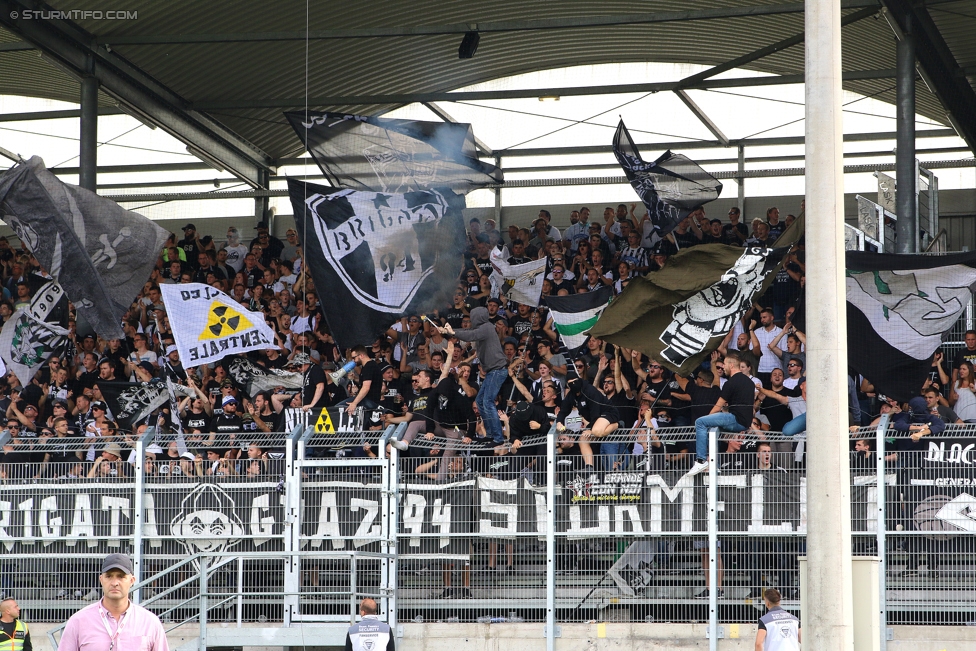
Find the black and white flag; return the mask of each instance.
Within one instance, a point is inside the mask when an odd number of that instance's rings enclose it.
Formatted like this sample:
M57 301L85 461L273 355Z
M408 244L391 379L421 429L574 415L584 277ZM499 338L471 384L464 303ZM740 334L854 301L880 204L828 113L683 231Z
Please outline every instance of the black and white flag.
M124 209L115 202L79 187L63 183L44 167L43 160L36 156L23 163L18 164L0 176L0 213L46 270L59 281L80 315L105 339L124 339L120 321L150 275L169 234L162 228L143 216Z
M613 143L613 150L630 183L646 207L650 220L662 239L692 212L703 205L718 198L722 189L722 184L693 161L682 155L667 151L652 163L644 162L622 120L618 124Z
M344 348L370 343L395 320L405 313L428 313L449 303L461 268L465 237L462 213L464 198L448 190L428 190L397 194L340 190L289 179L289 190L298 232L302 235L306 263L317 288L326 292L330 300L323 301L324 312L334 338Z
M478 160L473 133L470 124L396 119L335 113L307 112L292 112L285 115L319 167L334 186L364 191L368 190L389 193L404 193L432 188L447 188L462 194L477 188L504 181L501 169Z
M29 307L16 310L7 321L0 332L0 354L7 368L15 374L23 385L28 385L38 370L43 367L52 354L64 345L68 331L56 325L46 321L64 297L64 291L57 282L51 281L42 286L33 296Z
M166 404L170 399L170 393L166 383L158 381L143 383L107 382L98 382L97 385L111 413L122 429L132 429L141 422L148 418L153 412ZM194 395L191 389L180 385L173 385L175 394L181 396Z
M272 390L279 386L288 389L300 389L303 385L303 374L272 368L265 368L244 357L233 357L227 365L228 374L238 386L242 387L248 395L253 396L260 392Z
M849 366L874 384L876 391L903 401L919 394L931 366L933 355L942 343L942 336L960 319L976 290L976 252L937 256L881 254L849 251L846 255L847 325Z

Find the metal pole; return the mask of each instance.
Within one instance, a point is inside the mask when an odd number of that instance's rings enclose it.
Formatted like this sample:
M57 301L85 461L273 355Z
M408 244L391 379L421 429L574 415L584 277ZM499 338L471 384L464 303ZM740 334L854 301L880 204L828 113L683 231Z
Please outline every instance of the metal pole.
M915 40L910 16L905 16L901 39L897 41L896 54L896 181L897 185L896 200L897 221L896 226L896 253L917 253L917 231L918 233L916 196L917 188L917 178L915 144Z
M147 444L156 434L155 428L147 428L146 433L136 441L135 476L135 486L133 524L133 567L137 585L143 580L143 543L145 512L145 455ZM137 604L141 603L141 588L137 588L133 595L133 601Z
M546 571L546 651L555 651L555 626L556 622L555 603L555 557L556 553L555 538L555 512L554 508L555 490L555 463L556 429L554 425L547 435L547 469L546 492L547 507L546 522L546 556L547 560Z
M718 651L718 612L717 608L718 592L718 559L717 498L718 448L718 429L709 429L708 438L708 482L706 487L708 514L708 553L709 557L708 578L709 618L708 625L709 651Z
M80 108L80 143L79 186L95 192L97 183L97 123L98 81L94 76L89 75L82 78L81 85Z
M880 644L879 651L886 651L886 577L887 568L886 549L886 495L885 440L885 433L888 427L890 414L883 414L878 425L876 435L877 492L877 544L879 563L879 599L880 611L878 615L880 620Z
M500 187L494 189L495 197L494 217L497 229L501 232L502 223L501 222L502 198L502 189ZM495 156L495 166L501 169L502 160L500 156Z
M399 521L398 510L399 475L398 468L398 450L392 447L387 468L389 475L390 489L387 498L390 528L388 542L391 548L390 553L392 557L388 576L387 593L389 597L389 611L387 617L387 621L395 636L397 629L397 616L398 550ZM401 436L400 428L406 429L406 423L402 423L394 434L395 438Z
M198 639L200 651L207 651L207 619L208 603L207 599L208 581L209 559L206 555L200 558L200 591L199 602L200 606L199 619L199 635Z
M254 198L255 206L255 225L267 220L269 204L269 197L263 196ZM262 187L267 188L269 176L267 170L259 169L257 173L258 180ZM269 232L273 225L269 223Z
M740 212L740 221L746 224L745 201L745 180L744 176L745 166L745 146L740 144L738 148L737 177L736 179L738 186L738 197L737 201Z
M299 612L302 568L299 553L301 551L302 489L301 464L298 460L297 446L306 429L298 425L288 436L286 441L285 504L285 518L283 535L285 552L289 555L285 558L284 587L284 605L283 622L285 627L289 627Z
M851 651L853 647L853 615L849 456L848 452L847 361L844 236L842 99L840 2L836 0L805 0L805 176L807 265L806 288L808 304L819 306L818 318L807 328L808 390L807 394L808 494L815 497L808 505L807 547L808 575L804 612L808 614L803 624L805 651Z

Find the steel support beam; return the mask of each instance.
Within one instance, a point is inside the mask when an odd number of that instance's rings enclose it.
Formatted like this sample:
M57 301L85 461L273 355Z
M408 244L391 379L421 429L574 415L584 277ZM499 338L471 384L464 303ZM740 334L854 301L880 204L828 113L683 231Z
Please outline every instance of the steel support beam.
M897 41L896 54L898 75L896 89L896 126L897 130L896 149L896 211L898 218L896 224L896 253L917 253L917 218L916 192L917 180L915 142L915 41L911 16L907 16L903 22L903 36Z
M270 159L263 153L207 116L188 110L183 99L139 69L106 48L93 45L94 37L70 22L61 20L26 20L18 14L24 7L13 0L0 0L0 25L33 44L60 66L82 77L89 73L97 79L101 90L187 145L206 152L237 176L254 187L259 187L258 169L269 169Z
M447 111L437 104L433 102L425 102L422 104L444 121L447 122L456 124L457 122ZM486 156L492 156L494 151L476 136L474 136L475 145L479 152Z
M68 109L66 110L41 111L0 114L0 122L10 122L40 120L57 119L71 119L81 117L81 109ZM97 110L97 116L114 115L119 115L125 113L117 107L99 107Z
M98 116L97 108L98 98L98 80L92 75L87 75L81 79L79 162L80 171L79 176L79 186L94 192L97 187L97 138Z
M909 19L915 43L915 55L919 70L926 83L946 110L948 120L976 155L976 92L966 78L966 70L961 68L924 5L917 4L911 0L882 0L886 8L886 15L896 34L905 32Z
M679 84L690 87L707 79L726 71L739 67L804 42L805 32L800 33L731 60L727 62L682 79ZM845 26L874 15L878 13L879 7L875 4L853 12L843 17L840 25Z
M538 148L522 148L496 151L495 153L507 157L577 154L612 153L612 147L608 145L598 145L594 146ZM688 150L721 148L725 145L717 141L671 141L656 143L636 143L643 148L663 151L667 149ZM805 143L803 135L793 137L780 137L733 139L729 141L729 146L758 146L801 145ZM897 132L873 132L875 133L844 134L844 142L857 142L887 140L896 140ZM956 132L952 129L930 129L916 132L916 138L934 138L957 137Z
M687 107L724 147L729 147L729 139L721 130L694 101L684 89L677 89L674 92Z
M689 89L735 88L784 85L804 83L804 76L800 74L767 77L751 77L707 80L691 85L679 81L580 87L567 87L536 89L520 89L489 91L430 91L415 93L313 97L308 98L309 107L326 108L338 106L404 104L416 103L519 99L553 96L563 97L611 94L667 92L680 88ZM199 111L266 109L294 109L306 106L305 97L289 98L270 98L254 100L201 100L192 104L193 109ZM893 79L897 72L893 69L850 71L843 74L844 81L874 79Z

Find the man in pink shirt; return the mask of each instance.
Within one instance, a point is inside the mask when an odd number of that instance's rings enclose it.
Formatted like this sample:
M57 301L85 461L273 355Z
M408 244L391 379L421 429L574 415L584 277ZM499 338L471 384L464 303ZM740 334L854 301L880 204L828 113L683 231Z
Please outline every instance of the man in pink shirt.
M69 619L59 644L59 651L170 651L162 624L155 614L130 601L129 592L136 581L131 561L127 555L117 553L108 555L103 562L99 578L104 594L102 599L82 609Z

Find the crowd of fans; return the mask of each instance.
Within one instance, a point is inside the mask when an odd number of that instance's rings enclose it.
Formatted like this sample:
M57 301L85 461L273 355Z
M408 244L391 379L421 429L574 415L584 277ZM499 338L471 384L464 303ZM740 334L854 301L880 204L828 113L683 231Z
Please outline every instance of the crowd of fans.
M574 360L566 355L546 307L546 298L611 286L619 294L635 276L657 273L679 249L715 242L746 246L771 245L795 218L772 207L747 227L733 206L726 222L694 212L663 240L648 219L622 204L604 209L602 224L585 206L570 214L570 225L560 233L544 209L528 228L512 224L503 235L492 221L470 220L463 268L451 304L427 314L405 315L371 345L341 351L331 336L321 305L329 290L320 293L303 267L299 233L289 228L282 242L259 223L256 237L245 245L237 228L228 229L224 243L199 234L191 222L168 241L146 286L124 317L125 339L108 341L76 331L72 305L60 317L70 330L67 348L51 358L26 387L9 372L0 400L12 438L4 448L0 471L6 477L90 477L130 475L133 441L148 426L173 427L168 404L153 418L121 428L101 393L99 382L158 382L167 377L193 392L176 409L185 437L178 446L150 446L148 472L162 476L261 475L277 452L252 446L239 434L284 431L284 409L291 407L313 413L332 406L360 419L362 430L408 422L407 434L395 442L411 473L442 480L487 457L494 476L526 476L540 481L545 447L535 442L556 423L561 467L591 479L599 473L641 466L701 470L702 444L657 435L659 429L723 418L722 452L752 451L768 430L799 436L805 429L805 335L793 322L804 285L803 243L793 248L772 283L706 362L687 377L677 376L639 352L591 338ZM228 374L230 359L186 369L177 354L159 285L189 282L208 283L230 294L249 310L262 312L275 334L275 348L248 354L258 366L302 373L303 387L251 394ZM976 419L976 333L970 332L948 375L941 353L933 361L933 372L924 389L931 410L947 423ZM495 246L512 265L545 257L546 269L540 307L515 303L492 287L490 253ZM34 257L0 238L3 290L0 319L23 306L47 279ZM474 343L465 336L479 307L498 337L507 373L490 408L476 400L484 376ZM851 426L866 425L880 412L904 408L876 394L867 379L851 376ZM374 445L341 444L314 450L315 454L358 457L377 455ZM772 443L773 450L802 464L802 440ZM486 432L485 409L496 411L503 437ZM337 384L328 374L350 359L357 367Z

